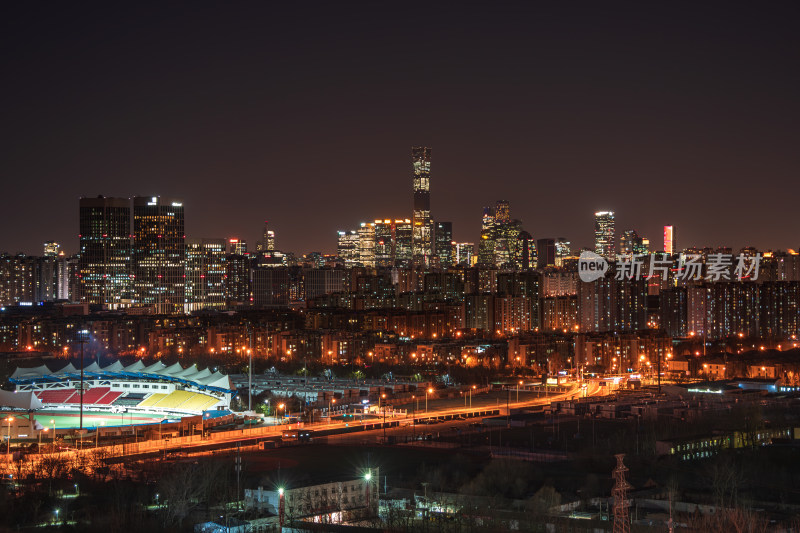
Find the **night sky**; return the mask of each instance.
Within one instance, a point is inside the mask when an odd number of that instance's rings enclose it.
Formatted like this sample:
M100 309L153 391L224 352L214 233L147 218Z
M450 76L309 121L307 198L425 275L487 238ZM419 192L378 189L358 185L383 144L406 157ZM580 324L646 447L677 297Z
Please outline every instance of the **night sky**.
M431 207L434 219L453 221L455 240L477 242L482 207L506 198L533 238L564 236L580 247L592 243L594 210L616 210L618 231L634 227L660 250L662 224L674 223L679 246L716 245L800 248L797 209L800 190L800 10L797 3L722 3L589 2L367 3L216 2L169 5L109 2L93 5L80 2L4 4L0 16L2 121L0 251L41 254L41 242L54 238L70 253L77 250L79 196L171 195L185 201L188 237L244 237L254 249L264 220L269 219L280 250L335 252L335 232L375 218L412 216L410 146L433 147Z

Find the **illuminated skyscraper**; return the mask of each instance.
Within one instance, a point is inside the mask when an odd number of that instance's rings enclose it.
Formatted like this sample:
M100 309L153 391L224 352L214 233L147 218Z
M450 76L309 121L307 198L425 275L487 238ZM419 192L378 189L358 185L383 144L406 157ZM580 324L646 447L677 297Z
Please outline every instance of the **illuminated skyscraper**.
M226 244L224 239L189 239L186 243L186 284L185 289L186 311L191 312L202 309L222 309L225 305L225 289L224 284L226 273Z
M54 241L49 241L44 243L43 255L46 257L54 257L59 256L60 244Z
M472 260L474 253L474 243L463 243L455 243L455 262L460 266L472 266Z
M494 232L495 224L495 216L494 209L490 207L484 207L481 225L481 233L478 248L478 263L485 266L494 265L495 257L495 236Z
M560 267L564 266L565 260L572 256L571 246L571 242L565 238L560 237L555 240L555 249L556 257L555 262L556 266Z
M170 314L183 311L185 302L184 290L185 284L185 249L184 210L182 202L153 196L155 197L134 197L133 209L134 245L133 265L135 297L138 304L154 306L157 313Z
M359 262L362 266L369 267L375 267L375 224L371 223L361 223L359 229L357 230L358 236L358 250Z
M268 221L264 221L264 226L262 240L257 243L256 248L256 252L269 252L275 250L275 235L274 231L268 229Z
M614 212L610 211L595 212L595 252L599 255L608 258L614 258L616 253L615 240L615 217Z
M452 236L452 222L436 222L434 225L434 252L438 266L442 268L448 268L453 265L454 255Z
M478 253L478 264L485 266L494 266L506 268L528 268L535 253L535 244L528 233L526 238L520 239L520 235L523 233L522 224L519 220L511 218L509 201L499 200L494 208L484 207Z
M664 253L670 255L677 253L677 248L676 248L674 227L671 225L664 225Z
M634 229L629 230L625 230L620 240L620 254L628 256L642 254L643 244L643 240Z
M116 309L130 303L131 295L131 237L130 233L131 213L130 200L126 198L116 198L99 196L95 198L81 198L79 203L80 219L79 223L80 231L79 237L80 255L78 270L79 294L79 301L94 304L104 305L111 309Z
M251 301L251 278L252 262L249 257L241 255L227 255L225 263L224 292L226 305L229 307L234 307L250 305Z
M432 227L430 205L430 181L431 149L427 147L412 147L413 180L414 204L412 221L413 225L412 250L414 265L429 265L433 251L431 231Z
M375 265L378 267L390 267L394 266L394 257L395 253L394 244L394 225L392 219L383 219L381 220L375 220Z
M410 219L397 219L395 222L395 264L399 267L406 268L410 266L412 262L413 232L413 227Z
M247 255L247 245L246 240L237 238L229 238L229 253L237 255Z
M346 266L356 266L359 262L358 232L354 231L338 231L337 250L337 254L344 262Z
M495 219L496 223L503 224L509 223L511 221L510 212L510 203L506 200L500 200L496 202L495 213Z

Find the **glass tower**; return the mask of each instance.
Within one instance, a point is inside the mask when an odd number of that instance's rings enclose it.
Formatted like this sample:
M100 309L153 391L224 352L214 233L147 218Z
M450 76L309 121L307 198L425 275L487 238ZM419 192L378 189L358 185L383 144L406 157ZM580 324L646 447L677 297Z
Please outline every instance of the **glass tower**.
M615 217L614 212L610 211L595 212L595 252L599 255L608 258L614 258L616 252L615 248Z
M413 185L414 194L412 252L414 265L429 266L432 253L430 198L430 179L431 149L427 147L412 147Z
M153 196L155 197L135 197L133 208L134 246L133 266L136 303L153 306L158 314L171 314L183 311L185 303L184 289L185 285L185 245L184 210L182 202Z
M131 237L130 232L131 210L129 198L98 197L94 198L81 198L79 202L79 241L80 253L78 267L79 298L81 302L104 305L111 309L116 309L130 303L131 294Z

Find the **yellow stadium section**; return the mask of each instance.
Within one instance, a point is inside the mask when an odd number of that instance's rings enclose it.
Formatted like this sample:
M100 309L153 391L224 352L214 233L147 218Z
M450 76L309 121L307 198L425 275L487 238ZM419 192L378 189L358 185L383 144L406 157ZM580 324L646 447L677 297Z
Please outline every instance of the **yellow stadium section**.
M141 407L154 409L175 410L173 409L200 412L212 407L220 401L218 398L204 394L181 390L177 390L167 394L155 393L148 397L136 407Z
M211 407L217 403L220 399L202 394L194 394L191 398L181 405L181 409L196 411L202 411Z
M155 405L159 401L167 396L166 394L158 393L154 393L139 404L138 403L137 407L151 407Z
M184 408L181 406L195 394L190 392L180 390L176 390L167 395L156 403L152 405L152 407L165 409Z

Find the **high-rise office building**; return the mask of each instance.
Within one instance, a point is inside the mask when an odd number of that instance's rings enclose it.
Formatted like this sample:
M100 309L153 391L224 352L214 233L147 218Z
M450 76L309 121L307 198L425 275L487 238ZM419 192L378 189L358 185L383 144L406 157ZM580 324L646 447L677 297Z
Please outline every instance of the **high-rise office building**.
M286 267L255 267L252 271L252 281L253 305L258 308L275 308L288 306L290 299L290 280L289 269Z
M359 263L363 266L371 268L375 266L375 223L361 223L359 229L357 230L358 238Z
M610 211L595 212L595 252L599 255L608 258L614 258L616 253L615 240L615 217L614 212Z
M537 240L537 268L543 269L547 267L556 265L556 240L552 238L543 238Z
M484 207L478 253L478 264L485 266L495 266L505 268L528 268L524 263L531 264L532 250L535 246L528 233L526 238L519 239L523 232L522 223L518 220L511 218L509 201L499 200L494 208Z
M44 243L43 252L44 257L54 257L59 256L60 244L54 241L49 241Z
M415 265L429 266L433 252L431 231L432 229L430 203L430 181L431 149L427 147L412 147L413 187L414 197L412 222L413 226L412 247L413 261Z
M34 259L23 254L14 255L2 254L0 258L0 304L4 305L24 302L29 305L35 301L37 271Z
M182 202L154 196L152 197L135 197L133 203L134 250L133 263L135 297L137 304L152 306L158 314L170 314L183 311L185 303L185 245L184 210Z
M394 266L395 256L395 243L394 232L395 228L392 219L380 219L374 221L375 227L375 265L378 267L390 267Z
M495 236L494 232L495 224L495 213L493 207L484 207L482 216L480 240L478 246L478 263L485 266L494 265L495 259Z
M413 247L413 229L412 220L407 219L399 219L395 220L395 266L405 268L411 266L413 257L412 253Z
M647 252L643 252L643 240L634 229L629 230L625 230L620 239L620 254L627 256L639 255Z
M266 252L270 252L275 250L275 232L268 229L268 221L264 221L264 225L262 239L257 243L256 247L256 251L261 253Z
M79 202L79 263L78 267L79 301L106 306L112 310L131 304L131 261L132 257L130 228L131 220L130 199L99 196L95 198L81 198Z
M186 311L191 312L203 309L220 309L225 307L225 290L224 285L226 273L226 244L224 239L188 239L186 243L186 282L185 289Z
M506 200L498 200L496 204L495 211L495 216L494 216L496 223L503 224L509 223L511 221L510 210L510 203Z
M675 235L674 226L670 225L664 225L664 253L670 255L677 253L677 249L675 241Z
M455 263L460 266L465 266L467 267L472 266L472 262L474 254L474 243L468 243L455 243Z
M359 242L358 233L355 231L337 231L337 254L344 262L346 266L356 266L359 262Z
M225 266L224 288L225 302L228 307L236 307L250 305L251 301L251 279L252 261L248 256L231 254L226 257Z
M394 267L409 267L412 259L412 239L413 233L410 219L387 219L376 219L374 223L374 266L387 268Z
M532 268L536 268L538 253L536 243L529 232L525 231L521 231L518 235L516 249L517 247L517 267L526 270Z
M555 249L556 257L555 264L559 267L563 267L567 259L572 256L571 246L571 242L565 238L560 237L555 240Z
M247 255L247 244L246 240L238 238L230 238L228 242L229 246L228 252L231 254L240 255Z
M452 222L436 222L434 225L434 254L439 267L444 268L448 268L453 265L454 257L454 253L452 235Z

